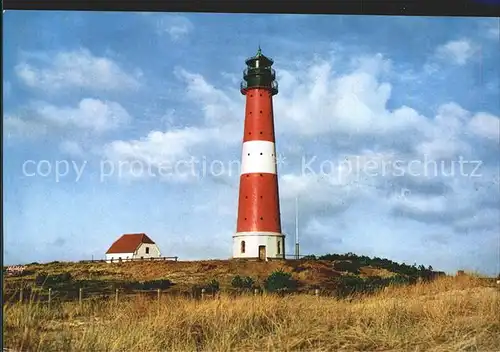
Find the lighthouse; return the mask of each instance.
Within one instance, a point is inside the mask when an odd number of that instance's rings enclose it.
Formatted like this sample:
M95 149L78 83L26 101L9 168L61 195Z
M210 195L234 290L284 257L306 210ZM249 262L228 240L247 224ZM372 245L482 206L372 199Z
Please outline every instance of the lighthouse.
M276 158L273 106L273 96L279 92L274 69L272 69L273 60L263 55L259 46L258 54L246 60L247 67L244 71L244 79L241 84L241 92L246 98L243 144L242 148L241 169L236 232L233 236L233 258L259 259L264 260L285 258L285 237L281 230L281 226Z

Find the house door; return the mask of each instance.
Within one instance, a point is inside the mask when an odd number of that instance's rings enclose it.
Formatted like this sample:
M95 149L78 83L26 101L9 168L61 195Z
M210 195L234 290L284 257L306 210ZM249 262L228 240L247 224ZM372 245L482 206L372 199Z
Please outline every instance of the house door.
M259 246L259 259L262 260L266 260L266 246Z

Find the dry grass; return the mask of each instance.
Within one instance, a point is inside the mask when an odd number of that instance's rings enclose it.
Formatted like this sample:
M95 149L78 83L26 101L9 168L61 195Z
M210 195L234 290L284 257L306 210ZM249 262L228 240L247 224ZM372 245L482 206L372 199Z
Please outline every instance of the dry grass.
M447 277L429 283L391 289L370 297L359 297L350 301L331 298L300 295L282 298L271 296L247 297L211 299L200 301L163 296L160 302L138 297L114 306L114 302L85 302L81 310L76 302L50 308L35 303L21 305L13 303L4 306L4 336L7 346L15 350L32 351L261 351L269 350L286 351L300 350L331 351L377 350L432 351L500 351L499 292L497 288L484 286L475 277L451 278Z

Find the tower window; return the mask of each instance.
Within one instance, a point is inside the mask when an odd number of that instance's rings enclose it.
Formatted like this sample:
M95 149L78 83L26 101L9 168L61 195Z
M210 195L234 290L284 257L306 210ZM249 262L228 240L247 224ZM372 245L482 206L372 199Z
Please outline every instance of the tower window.
M260 153L260 155L263 155L263 153Z
M248 153L248 156L250 156L250 153Z
M245 253L245 241L241 241L241 249L240 247L241 253Z
M261 115L263 112L261 109L260 111Z
M263 217L260 217L260 220L263 220Z
M277 242L277 254L281 254L281 242L279 239Z

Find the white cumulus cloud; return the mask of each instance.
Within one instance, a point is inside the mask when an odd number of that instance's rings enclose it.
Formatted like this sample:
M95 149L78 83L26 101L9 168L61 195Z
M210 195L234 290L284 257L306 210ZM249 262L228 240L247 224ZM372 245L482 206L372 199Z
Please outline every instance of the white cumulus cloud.
M59 90L69 88L81 88L100 91L113 90L135 89L140 86L140 82L141 72L136 70L134 75L129 74L117 63L109 58L97 56L93 55L89 50L83 48L78 50L59 52L53 58L46 55L29 55L22 61L16 65L15 70L18 77L23 83L32 88L43 90Z
M448 61L454 64L461 65L465 65L473 56L477 51L477 48L470 40L466 39L456 40L450 41L440 46L436 49L436 53L439 58L443 60Z
M16 116L7 116L4 120L4 135L15 138L16 137L24 139L37 137L51 133L55 135L74 134L78 135L85 134L85 136L94 135L99 135L123 127L130 123L132 118L129 114L119 103L89 98L85 98L80 101L76 107L68 106L58 106L50 104L46 102L37 102L30 105L23 113Z

